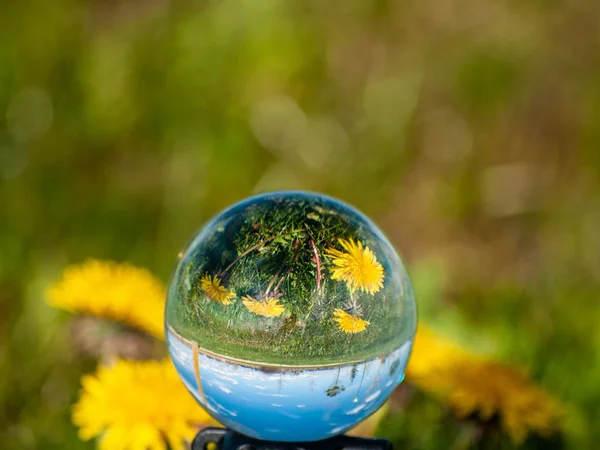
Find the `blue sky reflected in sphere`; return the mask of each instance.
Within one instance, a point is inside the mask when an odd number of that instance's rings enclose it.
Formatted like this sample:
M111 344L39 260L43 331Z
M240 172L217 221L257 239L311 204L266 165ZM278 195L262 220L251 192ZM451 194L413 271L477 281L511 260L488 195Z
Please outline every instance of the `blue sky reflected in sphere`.
M323 439L346 431L373 413L380 407L403 378L412 343L408 341L389 355L353 365L307 369L282 368L267 371L201 355L199 361L202 393L198 388L194 369L192 347L168 332L167 337L169 351L176 368L186 387L200 403L215 417L225 425L241 433L260 439L280 441L307 441Z

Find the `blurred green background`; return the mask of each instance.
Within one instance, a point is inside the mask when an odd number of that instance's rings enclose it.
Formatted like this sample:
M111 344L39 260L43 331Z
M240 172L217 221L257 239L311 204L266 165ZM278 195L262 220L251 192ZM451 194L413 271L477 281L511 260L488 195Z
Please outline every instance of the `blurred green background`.
M25 0L0 2L0 448L7 449L93 448L93 444L80 442L69 419L69 405L76 399L81 372L94 370L94 357L82 355L69 316L45 306L44 290L66 264L92 257L125 260L150 268L166 282L180 247L203 222L223 207L253 193L277 189L317 190L350 202L375 219L403 254L415 283L422 321L474 349L526 368L537 382L570 405L564 446L573 449L594 448L600 436L600 2L549 0L502 1L484 0L350 0L346 1L220 0ZM463 429L445 425L444 408L430 399L414 400L383 427L407 448L468 449ZM549 444L527 442L529 448L547 448ZM512 448L504 440L492 448Z

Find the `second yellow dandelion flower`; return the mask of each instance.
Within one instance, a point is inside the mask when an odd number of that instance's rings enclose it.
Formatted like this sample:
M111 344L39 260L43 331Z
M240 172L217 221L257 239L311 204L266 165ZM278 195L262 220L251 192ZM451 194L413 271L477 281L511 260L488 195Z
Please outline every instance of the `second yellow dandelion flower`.
M358 317L348 313L340 308L336 308L334 312L334 317L333 319L341 330L346 333L353 334L359 333L364 331L370 323L367 321Z
M85 441L99 436L99 449L104 450L149 449L158 450L174 449L183 450L202 426L214 425L215 421L195 402L193 398L186 390L169 360L142 362L120 361L109 367L100 367L94 375L87 375L82 378L83 389L79 399L73 410L73 421L79 428L79 435Z
M249 296L244 296L242 302L247 309L252 312L259 315L266 317L278 317L285 312L284 306L280 304L278 299L274 298L268 298L263 301L259 301Z
M221 285L221 281L219 277L215 275L211 277L210 274L207 273L203 275L201 282L201 288L206 294L209 298L215 301L224 305L228 305L231 304L236 296L235 292L226 288L225 286Z

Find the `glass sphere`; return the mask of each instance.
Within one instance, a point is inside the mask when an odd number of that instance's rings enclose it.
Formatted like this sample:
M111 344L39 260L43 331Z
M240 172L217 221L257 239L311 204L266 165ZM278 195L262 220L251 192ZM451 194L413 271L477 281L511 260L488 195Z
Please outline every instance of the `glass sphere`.
M310 193L280 192L249 198L222 211L200 230L183 251L169 286L166 313L166 335L171 358L186 387L203 407L221 423L236 431L258 439L281 441L315 441L345 432L378 409L402 380L416 328L416 309L411 283L399 257L381 231L366 217L351 207L331 198Z

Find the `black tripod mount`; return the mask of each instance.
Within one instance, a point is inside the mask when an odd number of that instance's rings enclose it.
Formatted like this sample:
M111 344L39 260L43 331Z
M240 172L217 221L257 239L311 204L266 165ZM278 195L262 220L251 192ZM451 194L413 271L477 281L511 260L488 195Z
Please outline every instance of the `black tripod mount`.
M191 450L311 450L392 450L392 446L390 442L384 439L374 439L339 435L323 440L311 442L285 442L265 441L248 437L228 429L210 427L200 431L193 441Z

